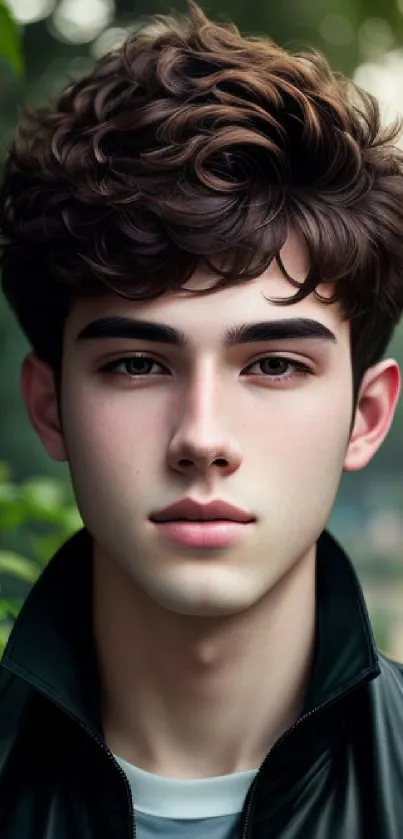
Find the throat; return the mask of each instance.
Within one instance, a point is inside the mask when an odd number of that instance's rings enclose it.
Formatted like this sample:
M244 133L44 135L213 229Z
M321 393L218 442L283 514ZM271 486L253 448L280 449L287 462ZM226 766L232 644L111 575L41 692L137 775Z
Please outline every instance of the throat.
M309 678L314 645L315 607L315 569L308 566L297 582L289 578L246 611L229 616L204 618L170 612L149 599L141 589L131 584L116 563L94 564L94 627L101 680L103 729L107 745L117 755L144 770L173 777L213 777L257 768L274 743L298 718L304 703Z

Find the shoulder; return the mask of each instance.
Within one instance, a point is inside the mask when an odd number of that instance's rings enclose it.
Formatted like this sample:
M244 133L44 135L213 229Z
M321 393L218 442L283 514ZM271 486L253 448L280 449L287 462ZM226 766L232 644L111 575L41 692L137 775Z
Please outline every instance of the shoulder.
M18 678L11 673L0 663L0 778L1 778L9 757L17 741L21 728L21 724L28 701L32 693L32 689L23 680Z
M394 660L382 653L378 652L378 658L380 670L380 683L385 690L391 691L396 690L398 694L403 694L403 663Z
M382 653L378 653L378 659L380 671L379 676L369 683L369 693L370 693L374 724L378 730L383 732L387 739L398 737L401 741L403 734L403 664L395 661Z

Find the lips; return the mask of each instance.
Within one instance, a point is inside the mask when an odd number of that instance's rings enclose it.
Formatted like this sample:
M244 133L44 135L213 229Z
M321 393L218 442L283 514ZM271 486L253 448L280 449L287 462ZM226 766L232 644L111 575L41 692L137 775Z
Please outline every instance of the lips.
M155 511L151 514L150 519L155 522L180 521L186 520L191 521L215 521L220 520L246 523L255 521L256 517L251 514L224 501L220 500L212 501L206 504L201 504L189 498L185 498L165 508Z

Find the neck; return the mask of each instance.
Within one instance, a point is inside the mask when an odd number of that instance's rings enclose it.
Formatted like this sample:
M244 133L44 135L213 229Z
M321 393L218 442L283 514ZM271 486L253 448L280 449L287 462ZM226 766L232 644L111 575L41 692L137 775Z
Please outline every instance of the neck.
M115 754L145 770L176 778L208 777L257 768L278 737L292 725L301 713L309 678L314 642L315 616L315 546L306 557L300 560L272 591L244 613L218 619L183 616L168 611L149 599L119 565L95 546L94 551L94 627L102 686L102 712L105 741Z

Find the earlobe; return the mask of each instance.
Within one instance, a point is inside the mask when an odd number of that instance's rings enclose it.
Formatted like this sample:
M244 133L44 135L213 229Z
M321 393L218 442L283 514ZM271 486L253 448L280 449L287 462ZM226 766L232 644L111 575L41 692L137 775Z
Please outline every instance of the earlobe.
M31 352L24 358L21 369L20 383L23 400L32 426L40 438L48 453L54 460L67 462L68 458L60 421L57 396L53 372L50 366Z
M386 437L391 425L399 398L401 381L399 367L396 361L392 359L388 359L368 369L363 378L357 402L354 425L347 450L343 466L345 471L357 471L366 467L378 450Z

